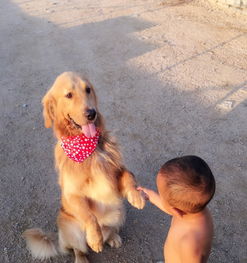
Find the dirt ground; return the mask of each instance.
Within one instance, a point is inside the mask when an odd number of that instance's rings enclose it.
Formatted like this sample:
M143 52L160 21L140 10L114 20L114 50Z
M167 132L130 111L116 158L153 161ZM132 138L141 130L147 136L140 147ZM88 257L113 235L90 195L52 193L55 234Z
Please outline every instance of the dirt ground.
M155 175L161 164L173 157L190 154L199 155L209 163L215 175L217 183L217 192L210 206L215 222L215 238L209 263L247 263L247 210L246 206L247 194L247 159L247 16L229 9L220 9L205 1L115 0L2 0L0 11L0 34L1 38L0 61L0 83L1 87L0 106L1 165L0 180L0 262L9 263L40 262L32 260L20 235L27 228L37 226L47 231L55 231L56 214L59 207L59 191L53 166L53 146L55 141L51 131L43 127L41 99L59 73L69 70L84 73L94 84L100 100L100 108L107 121L107 126L117 138L121 146L126 165L136 176L140 184L155 189ZM127 221L121 232L123 246L116 250L107 248L100 254L90 253L91 262L154 263L162 259L163 241L168 230L170 218L148 204L142 212L127 205ZM73 262L72 257L68 256L45 261L56 263Z

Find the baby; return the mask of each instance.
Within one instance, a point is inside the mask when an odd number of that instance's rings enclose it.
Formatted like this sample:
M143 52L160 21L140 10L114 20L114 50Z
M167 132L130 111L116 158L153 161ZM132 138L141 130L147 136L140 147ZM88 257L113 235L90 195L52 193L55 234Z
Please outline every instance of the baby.
M152 203L166 213L172 216L171 225L164 246L164 253L165 263L203 263L207 262L210 253L213 235L213 222L209 211L206 207L214 195L215 189L215 179L209 167L204 160L196 156L186 156L173 159L163 165L158 173L156 183L157 181L158 194L151 190L141 187L137 188L143 191L151 203Z

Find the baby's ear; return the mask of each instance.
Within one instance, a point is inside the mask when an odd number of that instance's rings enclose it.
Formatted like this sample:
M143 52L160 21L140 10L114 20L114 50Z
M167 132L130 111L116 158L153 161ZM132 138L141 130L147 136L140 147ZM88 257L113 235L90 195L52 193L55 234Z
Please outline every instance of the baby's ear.
M185 216L185 214L186 213L181 210L177 208L173 207L171 207L171 211L173 215L181 218L184 214Z
M50 91L49 90L43 98L42 101L43 106L43 110L44 124L46 128L51 128L52 126L52 124L55 118L56 101L55 99L52 95Z

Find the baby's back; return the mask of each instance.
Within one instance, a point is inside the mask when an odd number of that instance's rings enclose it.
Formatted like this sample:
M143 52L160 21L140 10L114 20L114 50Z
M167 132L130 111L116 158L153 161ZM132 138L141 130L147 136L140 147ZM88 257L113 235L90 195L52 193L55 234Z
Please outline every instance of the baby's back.
M194 263L206 263L208 259L210 253L212 240L213 236L213 224L211 216L207 209L206 209L195 217L191 218L182 219L175 217L173 217L168 235L165 243L164 250L165 263L188 263L186 262Z

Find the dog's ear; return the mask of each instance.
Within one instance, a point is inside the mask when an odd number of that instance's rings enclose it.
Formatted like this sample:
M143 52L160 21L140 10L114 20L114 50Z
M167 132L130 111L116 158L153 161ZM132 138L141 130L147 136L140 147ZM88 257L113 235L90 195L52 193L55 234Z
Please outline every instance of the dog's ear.
M46 128L51 128L52 126L52 124L55 118L55 112L56 102L50 91L48 91L46 95L43 97L42 102L43 106L43 110L44 124Z

